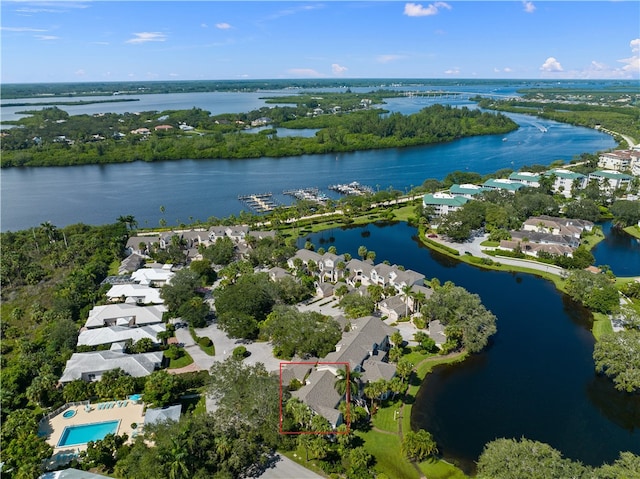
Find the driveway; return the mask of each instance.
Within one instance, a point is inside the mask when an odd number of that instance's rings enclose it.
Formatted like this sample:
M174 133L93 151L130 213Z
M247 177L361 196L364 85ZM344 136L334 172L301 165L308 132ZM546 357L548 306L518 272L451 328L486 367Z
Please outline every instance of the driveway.
M201 369L209 370L216 361L223 361L232 355L234 349L242 344L236 343L236 339L229 338L226 333L219 328L214 322L205 328L196 328L195 331L198 337L207 337L211 339L215 347L215 356L210 356L203 352L195 342L186 328L176 329L176 336L180 342L184 343L186 349ZM252 344L243 344L251 354L243 361L247 364L255 364L259 362L263 363L268 371L279 371L280 360L274 357L272 353L272 347L270 343L262 342L253 342Z
M249 479L323 479L323 477L315 473L284 456L276 454L272 465L264 471L261 475L253 477Z

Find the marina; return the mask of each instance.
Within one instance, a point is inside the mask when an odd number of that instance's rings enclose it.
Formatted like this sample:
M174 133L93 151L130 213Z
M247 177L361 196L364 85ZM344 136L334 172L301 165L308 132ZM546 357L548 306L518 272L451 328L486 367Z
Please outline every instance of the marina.
M346 195L360 195L373 194L373 190L370 186L362 185L355 181L347 184L340 184L330 185L328 188L333 191Z
M262 194L239 195L237 199L243 202L253 210L260 213L273 211L277 206L277 204L273 198L273 193L260 193Z
M329 199L329 197L323 193L316 186L311 188L294 189L282 191L284 195L292 196L297 199L301 200L311 201L324 206Z

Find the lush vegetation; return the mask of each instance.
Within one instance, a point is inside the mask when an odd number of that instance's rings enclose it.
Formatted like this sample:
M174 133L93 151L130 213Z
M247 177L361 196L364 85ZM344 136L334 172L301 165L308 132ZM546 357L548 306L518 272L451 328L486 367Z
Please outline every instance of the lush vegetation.
M519 440L511 439L498 439L487 444L478 461L478 479L502 479L525 478L532 479L563 478L604 479L637 478L640 470L640 457L628 452L622 452L617 460L613 464L596 467L590 467L563 457L560 452L547 444L523 438Z
M601 127L619 134L630 136L636 140L640 139L640 99L636 90L620 88L621 89L588 90L555 88L557 89L541 89L523 90L524 96L520 99L501 100L487 99L479 99L479 106L485 108L533 115L544 118L565 123L593 128Z
M412 146L450 141L467 136L504 133L517 128L516 124L504 115L435 105L412 115L393 114L383 117L378 110L367 109L335 114L327 113L306 118L306 112L313 111L309 106L264 108L245 114L211 116L209 112L195 108L191 110L97 115L71 115L56 107L29 112L29 116L18 121L18 126L5 132L2 143L1 166L55 166L160 160L276 157ZM273 127L320 128L314 137L278 137L274 130L258 134L244 132L245 125L268 115L268 121ZM167 125L172 128L142 134L131 133L142 127L150 129L160 125ZM198 133L180 130L180 125L187 125L197 129Z

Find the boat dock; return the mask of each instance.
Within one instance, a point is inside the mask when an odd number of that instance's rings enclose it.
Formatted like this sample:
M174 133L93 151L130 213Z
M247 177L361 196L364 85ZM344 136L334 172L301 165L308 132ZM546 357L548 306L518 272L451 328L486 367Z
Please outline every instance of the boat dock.
M260 213L265 212L270 212L278 206L272 197L272 193L263 193L261 194L242 195L238 196L238 200L242 201L253 210Z
M374 192L372 188L358 183L354 181L354 182L347 184L342 184L330 185L328 188L333 191L346 195L360 195L373 194Z
M311 201L317 203L324 206L329 198L323 193L321 193L319 189L315 187L312 188L307 188L288 190L283 191L284 195L292 196L299 200L304 200Z

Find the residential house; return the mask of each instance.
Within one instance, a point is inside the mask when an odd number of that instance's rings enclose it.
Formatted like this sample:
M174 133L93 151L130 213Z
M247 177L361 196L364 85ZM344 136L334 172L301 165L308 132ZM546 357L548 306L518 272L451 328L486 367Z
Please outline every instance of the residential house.
M335 429L343 420L338 406L345 396L339 394L335 388L336 376L339 369L346 369L348 364L348 370L366 373L368 378L375 380L380 378L393 377L392 368L395 372L395 366L386 363L389 337L396 329L386 324L378 318L371 316L351 320L349 331L343 334L334 351L325 356L308 376L303 387L296 391L292 391L292 396L297 397L306 404L316 413L326 418ZM385 363L384 365L375 363Z
M126 245L126 250L127 254L133 254L135 253L146 257L151 250L154 243L158 242L158 238L155 234L154 236L133 236L128 238Z
M546 215L541 215L528 218L524 223L522 229L526 231L535 231L543 233L546 232L556 235L569 235L579 239L584 231L591 231L593 228L593 224L591 221L578 219L554 217Z
M154 324L133 328L126 326L114 326L82 330L79 334L77 344L79 346L90 346L92 347L111 344L119 344L118 349L123 349L126 342L131 341L134 343L142 339L149 339L155 344L161 344L157 337L158 333L166 331L165 324Z
M611 194L615 191L621 189L626 191L629 187L633 178L631 175L626 174L611 170L601 170L589 173L588 177L589 181L593 180L597 181L600 186L600 190L607 194Z
M161 124L163 125L158 125L154 127L154 130L157 131L168 131L174 128L173 127L173 126L165 124Z
M394 287L399 293L403 293L403 288L407 286L420 285L424 283L425 275L411 270L404 270L395 265L389 265L382 263L375 265L367 261L363 261L356 259L352 259L347 264L348 275L346 279L347 284L355 287L358 282L365 286L376 284L383 287L390 286Z
M90 382L100 380L104 372L119 368L132 377L143 377L149 375L155 370L161 367L163 359L163 351L135 354L127 354L120 352L106 350L108 351L100 351L80 353L74 353L67 362L63 373L59 383L66 383L80 379Z
M143 127L142 128L138 128L130 131L131 134L142 135L148 135L152 132L147 128Z
M484 182L483 186L490 190L501 190L513 193L526 186L522 182L509 179L504 179L490 179Z
M148 304L161 304L164 302L160 295L160 289L137 284L118 284L113 286L106 294L107 298L112 302L122 302L139 304L143 305Z
M172 270L172 265L166 264L159 268L146 267L138 269L131 274L131 278L139 284L145 286L160 287L166 284L168 284L175 274Z
M145 411L144 426L146 427L150 425L157 424L170 421L177 422L180 420L182 405L176 405L168 406L160 408L147 408Z
M572 257L575 250L575 248L565 244L555 243L541 243L526 241L522 238L516 238L518 239L506 240L501 240L497 249L511 251L520 251L528 255L537 257L542 252L554 255L555 256L563 256Z
M405 317L409 312L408 304L401 295L397 295L382 299L377 305L377 306L382 314L386 316L393 321L397 321L403 317Z
M84 327L88 329L100 328L114 326L124 326L132 328L162 323L163 319L163 314L167 309L164 305L150 306L138 306L133 304L121 303L112 304L96 306L90 310L88 317L85 323Z
M615 151L600 153L598 163L598 167L604 170L608 170L620 172L631 171L632 165L636 162L640 161L640 152L632 150L615 150Z
M582 174L565 169L553 169L545 172L545 176L552 176L554 180L552 187L552 192L560 194L567 198L571 198L573 189L583 189L587 183L587 177Z
M483 193L483 192L488 191L485 187L473 184L453 184L449 190L449 194L453 196L460 196L469 199L474 199Z
M132 253L121 261L118 271L119 275L129 274L139 269L145 263L146 259L145 257L137 253Z
M438 192L431 194L425 194L423 197L423 207L432 209L434 217L441 217L459 209L470 200L463 196L455 196L448 193Z
M511 173L508 179L514 182L521 183L527 187L532 187L536 188L540 186L539 182L541 175L533 172L521 171L523 172L515 172Z

